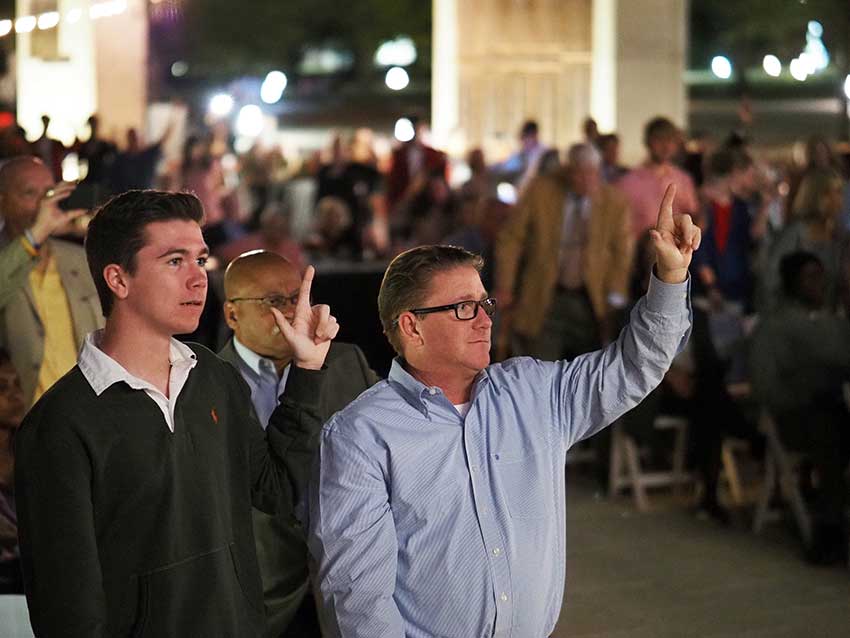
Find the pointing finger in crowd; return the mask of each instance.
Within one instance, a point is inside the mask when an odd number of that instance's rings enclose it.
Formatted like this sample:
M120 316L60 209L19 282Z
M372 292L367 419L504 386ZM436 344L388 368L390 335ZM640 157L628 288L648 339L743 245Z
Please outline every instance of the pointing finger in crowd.
M672 230L674 226L673 213L673 203L675 198L676 190L676 185L671 182L666 189L659 211L656 227L657 230Z
M301 283L298 300L296 306L296 316L308 317L311 311L310 304L310 298L312 282L315 274L315 270L313 266L308 266L305 272Z

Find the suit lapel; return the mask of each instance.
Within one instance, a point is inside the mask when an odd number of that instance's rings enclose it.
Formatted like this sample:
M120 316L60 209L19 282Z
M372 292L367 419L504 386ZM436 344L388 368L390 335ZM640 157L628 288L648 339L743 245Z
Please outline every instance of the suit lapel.
M65 294L68 301L75 336L79 344L85 338L85 334L81 332L83 326L88 325L87 321L82 321L79 314L83 312L91 312L96 314L98 310L93 303L91 287L87 285L88 270L82 270L82 265L78 259L70 258L69 253L60 242L51 241L51 249Z

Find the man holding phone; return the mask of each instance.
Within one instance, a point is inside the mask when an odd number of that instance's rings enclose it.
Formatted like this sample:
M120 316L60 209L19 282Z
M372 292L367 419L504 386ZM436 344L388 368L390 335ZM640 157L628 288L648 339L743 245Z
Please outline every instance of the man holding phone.
M56 381L75 365L78 351L87 333L103 325L97 294L88 269L84 251L79 245L53 238L69 231L73 222L87 211L83 210L64 211L58 205L74 191L74 184L63 182L55 185L49 168L38 158L27 156L9 160L0 167L0 216L3 220L0 235L0 347L6 348L19 375L27 404L31 405Z

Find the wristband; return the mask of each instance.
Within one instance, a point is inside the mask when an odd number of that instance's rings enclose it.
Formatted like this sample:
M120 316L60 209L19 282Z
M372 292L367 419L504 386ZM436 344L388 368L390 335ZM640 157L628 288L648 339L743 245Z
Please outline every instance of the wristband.
M24 235L26 239L30 244L36 251L40 250L41 244L35 240L34 236L31 229L24 230Z
M19 238L21 244L28 255L32 258L38 258L39 253L30 243L24 236L23 236Z

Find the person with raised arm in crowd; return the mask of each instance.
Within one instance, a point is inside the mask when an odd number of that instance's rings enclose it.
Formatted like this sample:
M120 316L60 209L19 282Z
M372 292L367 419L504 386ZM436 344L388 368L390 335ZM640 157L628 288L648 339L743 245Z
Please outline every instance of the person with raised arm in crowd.
M73 192L75 185L63 182L56 184L48 167L39 158L24 156L9 160L0 167L0 215L4 224L0 236L0 346L6 349L19 376L26 404L30 406L75 364L78 352L87 334L103 325L96 289L88 270L84 251L79 245L55 238L69 231L74 221L87 211L64 211L58 205Z
M664 198L652 240L658 257L648 293L634 308L630 323L608 348L567 361L547 362L524 357L489 366L492 318L496 305L480 281L481 258L455 246L420 246L398 255L388 267L378 297L379 312L386 335L398 353L387 380L374 386L325 424L309 490L309 545L316 564L328 636L352 638L402 638L406 636L550 636L559 615L564 590L566 545L565 459L568 448L603 428L646 396L659 382L689 333L688 265L701 237L689 216L672 215L673 186Z

